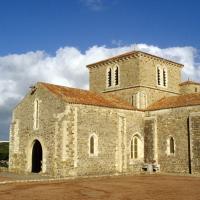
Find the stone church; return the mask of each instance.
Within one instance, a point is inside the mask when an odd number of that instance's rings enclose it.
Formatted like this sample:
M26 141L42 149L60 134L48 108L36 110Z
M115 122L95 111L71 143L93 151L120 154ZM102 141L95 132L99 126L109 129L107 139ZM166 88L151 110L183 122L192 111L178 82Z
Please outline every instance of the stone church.
M40 173L57 177L75 176L124 174L139 173L151 166L153 170L168 173L185 173L196 174L200 173L200 84L192 81L181 82L181 72L183 65L169 60L139 51L134 51L101 61L87 66L89 73L89 91L41 82L36 83L13 111L12 122L10 130L10 147L9 170L13 172L24 173Z

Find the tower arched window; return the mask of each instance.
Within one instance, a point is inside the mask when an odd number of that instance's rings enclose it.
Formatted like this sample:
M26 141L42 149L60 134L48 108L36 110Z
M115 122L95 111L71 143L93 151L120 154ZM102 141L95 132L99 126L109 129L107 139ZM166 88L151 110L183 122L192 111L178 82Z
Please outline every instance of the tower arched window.
M39 127L39 101L37 98L34 102L34 129L38 129Z
M165 68L163 70L163 86L167 86L167 72Z
M159 71L161 71L159 67L157 69L157 84L160 85L161 85L161 72Z
M110 67L108 70L107 83L108 81L108 87L112 86L112 69Z
M118 85L119 83L119 69L118 65L115 69L114 74L115 72L115 85Z
M168 81L167 68L164 66L158 66L157 69L157 85L163 87L167 87Z

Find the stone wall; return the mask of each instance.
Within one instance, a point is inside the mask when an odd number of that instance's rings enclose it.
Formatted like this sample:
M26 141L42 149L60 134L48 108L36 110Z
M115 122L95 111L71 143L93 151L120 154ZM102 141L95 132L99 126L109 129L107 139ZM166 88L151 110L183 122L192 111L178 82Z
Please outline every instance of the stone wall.
M161 59L159 60L150 59L147 57L142 57L144 56L140 57L139 65L140 83L141 86L154 87L152 88L164 90L174 93L179 93L179 84L181 81L181 68L173 64L166 62ZM167 70L167 87L159 86L157 84L157 67L161 66L159 67L165 67Z
M115 62L113 62L109 64L102 65L90 68L89 71L89 78L90 84L89 82L90 88L91 89L89 90L98 92L109 91L115 89L119 89L128 87L139 84L139 66L138 61L136 58L132 58L132 59ZM107 87L106 83L108 82L106 81L107 75L107 70L109 67L114 68L117 64L119 67L119 86Z
M90 86L90 90L99 92L103 92L118 89L126 88L136 86L143 86L155 88L172 92L173 93L179 93L179 85L181 81L181 67L179 67L175 64L170 63L166 62L162 59L158 60L148 58L144 56L138 57L134 57L118 61L112 62L108 64L103 64L94 66L89 68ZM119 65L119 74L120 82L119 86L111 87L106 87L106 79L107 73L106 69L109 67L114 67L115 65ZM157 66L165 67L167 70L167 75L168 79L167 83L167 87L157 86Z
M144 132L144 162L147 163L152 164L150 163L158 162L157 158L158 154L157 149L157 124L156 117L145 117Z
M165 97L177 95L179 94L169 92L169 91L158 89L156 89L148 87L142 86L143 87L137 86L135 87L128 88L126 89L118 90L107 92L105 93L108 94L109 94L117 96L123 99L131 104L132 104L133 100L133 96L139 92L140 91L145 93L147 98L147 106L148 106L164 97L165 95Z
M56 115L55 132L55 144L54 150L55 148L54 168L54 172L55 176L63 177L68 176L76 176L76 172L75 169L77 166L77 107L66 103L64 112L59 113Z
M87 175L91 174L95 175L108 174L132 172L139 171L141 168L141 163L143 163L143 159L134 161L130 159L130 142L131 138L135 133L139 133L143 136L143 125L142 116L145 115L141 112L129 111L97 107L91 106L83 106L84 105L78 107L78 130L77 141L78 154L77 175ZM90 156L89 151L89 136L94 133L98 139L98 152L97 156Z
M194 112L190 114L189 119L189 124L190 140L190 144L191 152L190 150L191 158L191 173L198 174L200 174L200 113L198 112Z
M154 111L147 113L148 115L157 117L157 142L158 162L161 168L161 172L180 173L189 173L189 150L188 145L189 147L188 128L188 119L191 112L196 112L200 110L200 106L193 106L189 107L185 107L179 108L169 109ZM196 137L193 141L193 152L197 147L198 139L197 141L198 136L197 132L199 132L198 120L194 122L193 127ZM175 142L175 154L170 154L167 149L168 149L168 145L167 140L171 137L173 137ZM196 153L195 158L199 155Z

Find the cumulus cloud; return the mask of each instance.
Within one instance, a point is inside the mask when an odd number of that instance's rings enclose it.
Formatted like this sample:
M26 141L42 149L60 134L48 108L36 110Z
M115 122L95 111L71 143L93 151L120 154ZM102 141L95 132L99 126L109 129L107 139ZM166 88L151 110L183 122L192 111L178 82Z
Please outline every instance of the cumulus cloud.
M121 46L114 48L109 48L105 46L94 46L88 49L84 52L82 52L78 49L74 47L66 47L58 49L53 56L43 51L29 52L22 54L14 54L0 57L0 92L1 96L0 101L0 139L4 139L8 138L8 129L10 121L12 108L16 105L25 94L31 85L33 85L38 81L40 81L81 88L88 89L88 73L86 65L110 57L133 50L139 50L159 56L184 64L185 66L183 70L183 79L187 79L188 77L192 80L200 81L200 64L196 62L197 60L197 49L190 47L174 47L162 49L155 46L144 44L133 44L131 45Z

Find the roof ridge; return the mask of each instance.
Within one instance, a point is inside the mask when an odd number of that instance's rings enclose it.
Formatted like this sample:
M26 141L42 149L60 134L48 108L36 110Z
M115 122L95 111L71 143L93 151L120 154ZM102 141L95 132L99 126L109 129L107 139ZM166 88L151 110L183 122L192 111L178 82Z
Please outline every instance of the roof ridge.
M64 86L65 85L60 85L51 83L43 82L37 82L37 84L39 84L50 85L64 88L69 89L71 89L83 91L94 92L89 90L79 88Z

